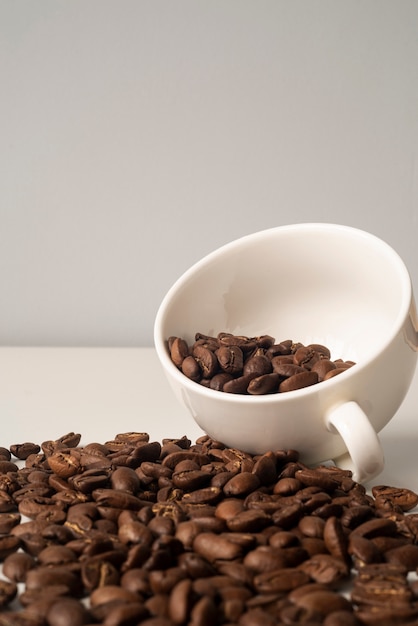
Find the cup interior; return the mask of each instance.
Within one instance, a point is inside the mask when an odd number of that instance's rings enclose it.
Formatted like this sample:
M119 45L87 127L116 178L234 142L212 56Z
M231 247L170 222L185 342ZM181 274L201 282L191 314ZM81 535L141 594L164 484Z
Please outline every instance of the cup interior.
M374 236L350 227L328 224L301 224L271 229L241 238L208 255L186 272L171 288L161 306L156 321L156 346L161 354L163 342L170 336L180 336L193 343L195 331L214 336L221 331L250 336L270 334L278 341L289 339L304 343L322 343L330 349L332 358L365 362L382 349L400 328L407 314L411 296L410 278L402 260L390 246Z

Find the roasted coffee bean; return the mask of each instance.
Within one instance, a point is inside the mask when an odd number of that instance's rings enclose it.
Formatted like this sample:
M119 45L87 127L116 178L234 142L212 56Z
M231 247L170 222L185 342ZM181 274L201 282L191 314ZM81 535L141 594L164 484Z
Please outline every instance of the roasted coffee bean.
M0 460L0 473L3 474L11 473L15 473L18 471L18 467L13 461L9 460Z
M197 535L193 543L193 549L201 556L211 562L218 560L234 560L242 556L242 548L237 544L214 533L202 533Z
M353 534L360 535L367 538L372 538L378 536L393 536L396 534L397 530L396 522L389 518L376 518L366 521L359 525L353 530Z
M76 553L70 548L66 546L62 545L50 545L43 549L37 556L38 562L44 565L61 565L75 561L76 561L77 557Z
M36 559L24 551L19 551L11 554L4 559L3 566L3 573L6 577L15 582L24 582L28 571L36 566Z
M384 558L382 553L373 541L357 534L352 533L349 538L347 551L352 557L357 567L362 566L366 564L383 562Z
M106 611L106 615L104 623L110 626L123 626L131 624L144 624L143 620L149 615L147 608L142 601L129 601L131 602L121 603L116 602L114 606L110 606L108 611Z
M8 513L0 513L0 535L8 534L16 525L18 525L21 520L21 515L17 512L10 512Z
M68 595L78 596L81 591L81 582L75 573L63 566L41 566L31 569L27 572L25 582L27 590L41 590L46 587L57 585L62 585L67 591Z
M200 381L202 376L201 369L197 361L192 355L189 355L184 358L181 365L181 369L184 375L190 379L196 382Z
M244 376L240 376L234 377L230 380L225 382L223 385L222 391L227 393L240 394L247 394L248 386L252 379L252 375L246 375Z
M310 537L316 537L321 538L324 536L324 532L325 524L324 520L319 517L309 515L302 518L299 522L297 527L300 532L305 536Z
M209 387L214 390L219 391L224 391L224 385L228 382L233 380L233 375L226 372L222 372L214 375L210 380Z
M251 338L244 336L238 336L231 333L221 332L217 334L217 339L220 346L228 346L226 347L234 346L238 346L247 353L253 350L257 347L257 342L256 338Z
M115 489L97 489L92 492L93 498L98 505L112 507L110 508L121 509L139 510L143 506L143 502L137 497L131 493Z
M33 454L37 454L41 449L39 445L30 442L26 442L21 444L14 444L10 446L10 452L17 458L21 460L26 460L29 456Z
M17 594L17 586L15 582L11 581L1 580L0 578L0 608L3 608L10 604Z
M393 564L398 564L404 567L409 571L416 571L418 568L418 545L407 544L402 546L395 547L385 551L384 555L386 562Z
M277 392L280 380L279 374L273 372L271 373L265 374L256 377L251 380L248 385L247 390L249 394L254 395L262 395Z
M219 487L209 486L185 493L181 499L182 503L188 505L199 505L206 504L211 505L211 504L215 505L222 497L222 491Z
M48 463L50 468L55 474L61 478L67 479L71 476L77 474L80 468L80 455L74 450L70 449L68 450L64 449L52 453L48 458Z
M239 512L234 516L227 520L227 526L229 530L235 533L239 532L250 533L259 532L271 524L271 517L267 514L260 510L251 509Z
M217 358L213 352L209 349L200 345L196 345L193 349L192 353L201 370L203 378L208 379L213 377L217 373L219 366Z
M279 392L284 392L295 391L315 384L319 382L318 376L316 372L308 371L303 371L303 372L295 374L286 379L279 384Z
M243 376L248 375L258 377L272 372L272 364L271 360L264 354L256 354L246 360L243 366Z
M177 367L180 369L184 360L189 354L189 348L187 342L183 339L176 337L169 341L170 345L170 352L171 358Z
M410 512L418 496L406 489L377 485L369 496L365 487L353 481L351 473L332 466L306 467L295 450L277 450L254 456L202 435L193 445L187 437L150 443L147 433L119 433L112 441L80 448L74 435L42 443L46 457L38 463L29 456L16 471L0 475L0 516L6 532L0 533L0 554L3 558L3 575L17 591L4 594L0 623L31 626L102 623L111 626L127 626L132 623L200 626L238 623L242 626L303 623L316 626L356 626L372 624L412 623L418 616L418 587L412 578L418 567L418 515ZM239 342L245 361L266 354L271 347L268 338L263 348L257 338L246 343L242 337ZM299 358L312 352L293 342L285 349L292 358L299 350ZM219 339L201 339L199 346L216 352L220 346ZM233 336L224 336L224 347L232 347ZM95 480L104 481L103 487L91 488ZM14 610L16 594L22 609ZM321 362L327 356L315 348ZM68 459L76 459L69 471ZM28 512L31 521L21 521ZM343 590L352 585L351 595Z
M182 471L178 471L177 469L172 475L172 481L174 486L185 491L194 490L199 489L209 484L211 480L211 475L206 472L199 469L193 469Z
M329 553L333 556L347 562L348 560L348 541L347 536L341 523L339 517L331 516L326 519L323 531L323 537L325 546Z
M9 449L2 446L0 446L0 460L4 460L9 461L11 460L11 453Z
M311 346L302 346L297 349L294 353L293 357L295 364L300 365L306 369L311 370L313 365L322 358L321 354Z
M353 610L348 599L334 591L330 590L316 590L302 595L295 599L297 606L302 607L322 617L336 611L348 611Z
M138 475L132 468L126 467L118 467L110 474L110 483L113 489L129 492L135 494L139 491L140 487L140 479Z
M232 345L230 346L222 346L217 350L216 355L219 365L223 371L224 371L235 376L235 375L242 374L243 371L244 359L243 353L241 349L238 345Z
M223 391L228 393L258 395L294 391L323 381L355 365L353 361L331 360L330 349L320 344L312 344L306 345L288 340L276 344L274 338L269 335L254 337L239 336L221 331L216 337L195 333L196 340L190 349L185 339L177 337L169 337L167 344L172 362L190 379L216 391Z
M96 607L102 605L108 605L112 602L121 602L125 603L130 602L137 602L141 599L136 592L132 592L117 585L107 585L105 584L94 589L94 590L90 595L90 602L92 607Z
M347 577L349 573L349 567L345 562L328 554L317 554L302 562L299 567L310 576L313 581L326 584L334 585Z
M323 381L329 372L336 369L336 366L334 362L325 358L323 358L316 361L311 367L311 371L317 373L319 381Z
M304 367L294 362L293 357L291 363L281 357L272 359L273 371L279 375L282 379L286 379L298 374L304 373L306 371Z
M118 570L113 563L106 559L105 555L96 555L96 557L90 557L83 561L81 567L81 578L85 589L90 593L99 587L105 585L118 585L120 580L120 575ZM123 562L122 556L121 561Z
M260 485L260 480L257 474L244 471L234 476L224 485L223 490L224 494L229 497L244 496L256 490Z
M380 485L372 487L372 493L378 504L380 500L388 501L394 505L398 506L403 511L408 511L414 508L418 503L418 495L414 492L405 488L398 488Z
M329 380L330 379L340 374L345 372L347 368L340 367L336 367L336 368L329 371L324 375L323 381Z

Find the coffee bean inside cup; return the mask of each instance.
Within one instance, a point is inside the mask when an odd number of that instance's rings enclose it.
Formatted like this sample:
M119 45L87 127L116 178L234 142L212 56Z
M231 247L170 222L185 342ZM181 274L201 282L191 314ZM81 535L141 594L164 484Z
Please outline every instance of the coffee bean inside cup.
M305 344L288 340L278 342L268 334L255 337L240 336L221 331L217 336L211 336L196 332L194 341L191 345L182 337L173 336L168 338L167 345L172 362L188 378L208 388L229 393L252 395L261 395L293 391L325 381L344 372L355 364L353 360L333 359L329 348L320 344Z

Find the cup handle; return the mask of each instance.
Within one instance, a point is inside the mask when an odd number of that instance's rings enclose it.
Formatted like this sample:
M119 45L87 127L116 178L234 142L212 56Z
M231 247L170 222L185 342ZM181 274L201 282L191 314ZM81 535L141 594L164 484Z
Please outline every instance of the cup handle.
M365 413L355 401L349 401L331 409L326 416L327 428L332 431L337 431L344 441L349 452L334 460L336 464L352 471L354 480L358 482L366 482L378 475L384 468L384 457L382 447L378 436Z

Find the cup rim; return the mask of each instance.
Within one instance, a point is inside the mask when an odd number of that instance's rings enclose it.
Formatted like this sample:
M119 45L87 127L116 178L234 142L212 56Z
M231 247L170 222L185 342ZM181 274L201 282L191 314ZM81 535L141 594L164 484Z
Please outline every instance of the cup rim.
M318 393L317 384L281 394L252 395L232 394L225 393L213 394L213 389L208 389L187 378L172 362L167 349L167 337L162 336L162 328L170 302L176 293L189 279L203 268L222 255L244 245L250 241L255 241L278 231L282 232L289 231L315 231L346 232L365 239L382 248L386 255L390 255L397 266L399 276L402 282L402 302L399 307L398 314L393 323L391 332L387 335L383 344L371 354L365 362L355 364L344 373L344 381L370 365L386 348L393 340L400 331L409 312L413 296L413 290L409 271L400 255L386 241L367 231L354 227L336 223L324 222L303 222L278 226L254 232L235 239L210 252L193 264L175 280L164 296L157 311L154 323L154 345L158 356L165 370L183 386L194 393L198 393L209 398L214 398L235 404L243 401L247 404L257 404L284 403L298 397ZM321 382L321 390L325 386L330 388L340 382L337 376Z

